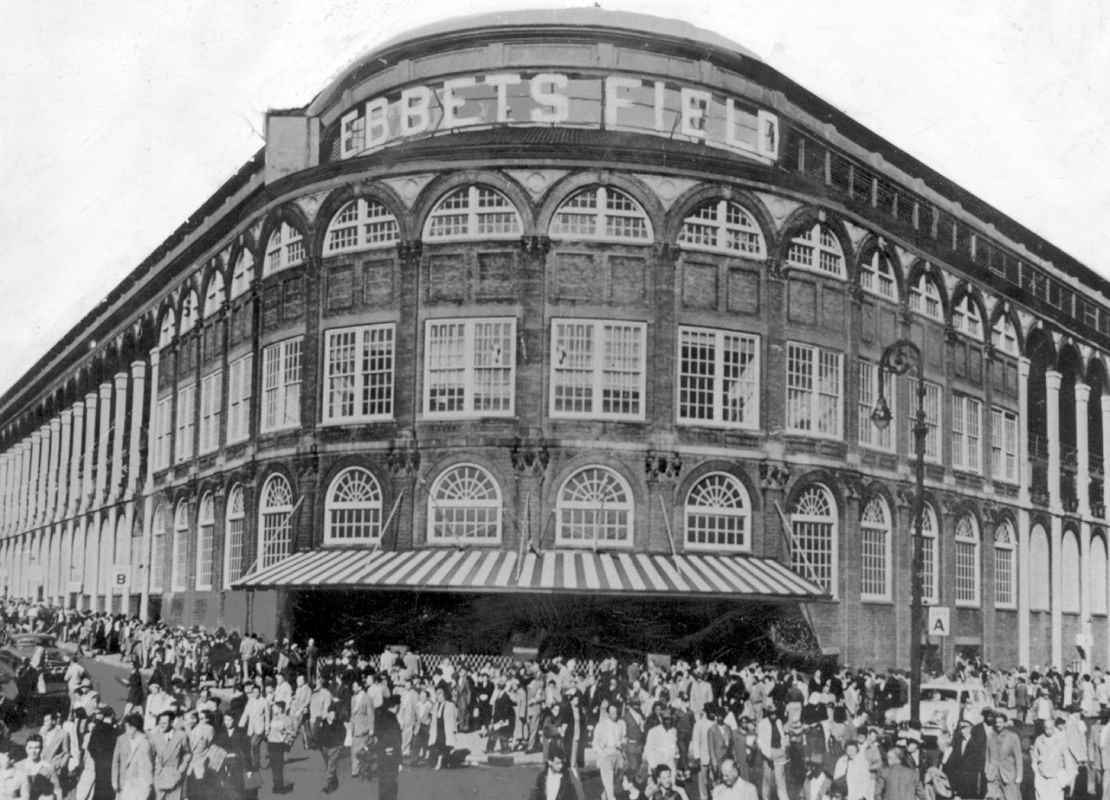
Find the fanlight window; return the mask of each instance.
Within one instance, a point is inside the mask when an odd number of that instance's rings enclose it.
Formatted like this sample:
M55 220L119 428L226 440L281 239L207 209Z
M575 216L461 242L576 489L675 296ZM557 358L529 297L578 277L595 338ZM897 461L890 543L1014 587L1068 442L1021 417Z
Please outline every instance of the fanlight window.
M836 510L832 497L825 487L816 485L806 488L793 505L791 512L791 521L793 532L793 541L791 553L791 564L793 569L813 579L832 594L836 594L837 578L837 519Z
M235 484L228 493L226 516L225 552L226 554L225 585L229 586L242 576L244 566L243 562L244 544L244 527L245 511L242 484Z
M188 511L188 504L184 501L180 501L176 507L173 540L173 546L171 580L171 589L176 592L186 590L186 576L188 564L188 530L189 526Z
M790 266L819 272L841 278L845 277L845 260L839 240L828 225L819 223L792 238L787 254L787 261Z
M747 491L740 480L728 473L712 473L700 479L691 489L687 497L685 512L686 545L688 549L726 549L749 550L751 545L749 531L750 503Z
M152 525L151 576L151 590L155 592L161 592L163 588L165 567L165 542L167 530L166 511L165 506L161 505L155 513ZM72 562L75 566L80 564L82 555L80 551L82 540L78 537Z
M992 340L994 347L1002 352L1015 356L1019 355L1019 351L1016 330L1008 315L1002 313L994 324Z
M983 329L982 318L978 306L969 294L965 294L961 300L953 306L953 327L976 340L983 340Z
M260 541L258 567L263 569L279 562L291 553L291 518L293 510L293 497L291 488L287 480L281 474L274 474L266 482L261 493L259 535Z
M278 228L271 234L267 247L264 263L263 275L267 276L281 270L302 264L305 258L305 247L302 234L286 222L282 222Z
M994 543L994 571L995 605L999 607L1014 607L1016 603L1016 537L1012 526L1009 521L1004 521L995 528Z
M230 297L233 300L247 292L254 277L254 260L250 251L244 249L240 253L233 267Z
M198 513L198 540L196 560L197 566L197 589L206 590L211 588L213 582L214 552L214 504L212 492L206 492L201 500Z
M766 255L765 241L761 229L749 213L737 203L722 199L700 205L684 222L677 241L685 248L742 255L762 260Z
M580 190L564 201L555 214L550 227L550 236L554 239L586 239L623 242L629 241L650 242L653 238L651 222L641 205L626 193L609 186L595 186Z
M562 544L579 545L627 546L632 544L633 501L629 487L617 473L604 467L587 467L571 475L560 490L557 501L557 541Z
M524 229L517 209L505 195L493 188L483 185L471 185L457 188L445 195L431 211L425 224L424 238L430 241L445 241L467 239L510 239L520 236Z
M971 515L964 515L957 523L955 531L956 573L956 603L966 605L978 605L980 596L980 572L979 555L980 539L977 525Z
M212 270L206 292L204 307L204 315L206 319L218 312L223 304L225 296L224 276L219 270Z
M909 296L909 309L939 322L944 322L944 316L940 293L935 281L928 274L922 273L918 278L915 284L910 287Z
M860 284L864 291L887 299L896 301L898 297L897 286L893 264L888 256L877 248L870 258L863 260L860 265Z
M378 482L370 471L356 467L344 470L333 480L327 497L325 513L326 519L325 541L337 543L375 540L381 537L382 513L382 493Z
M889 599L891 595L891 519L887 503L880 498L873 498L865 507L861 517L861 596L870 599Z
M473 464L462 464L450 468L439 476L429 494L429 520L428 541L434 543L467 541L482 543L499 543L501 538L502 499L498 484L487 471Z
M937 545L938 537L938 528L936 516L931 506L925 504L922 509L922 540L923 558L922 597L925 602L936 603L939 599L939 553Z
M345 204L332 219L325 236L324 255L331 255L392 246L400 239L399 227L395 216L382 204L374 200L356 199Z

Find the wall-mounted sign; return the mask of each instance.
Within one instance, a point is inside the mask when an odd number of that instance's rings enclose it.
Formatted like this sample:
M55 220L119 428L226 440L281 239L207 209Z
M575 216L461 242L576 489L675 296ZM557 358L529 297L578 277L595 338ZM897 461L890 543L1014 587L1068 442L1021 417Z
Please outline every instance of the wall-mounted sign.
M348 158L368 153L412 137L454 132L459 129L499 126L551 126L630 131L701 143L777 160L779 145L778 117L740 98L678 83L623 74L596 75L561 72L498 72L455 77L433 84L413 85L373 98L349 110L340 120L339 158Z
M950 636L951 631L950 608L941 606L933 606L928 608L928 626L926 634L930 636L941 636L945 637Z
M131 569L129 564L111 566L111 594L126 594L129 592L131 576Z

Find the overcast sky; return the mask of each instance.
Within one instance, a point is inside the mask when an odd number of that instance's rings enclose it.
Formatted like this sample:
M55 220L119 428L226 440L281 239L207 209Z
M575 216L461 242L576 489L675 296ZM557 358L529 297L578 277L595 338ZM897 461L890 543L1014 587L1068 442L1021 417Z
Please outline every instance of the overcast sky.
M568 7L570 2L502 2L240 0L62 0L42 3L0 0L0 391L4 391L260 147L265 110L306 105L342 68L364 52L417 26L453 16L507 8ZM898 0L727 0L601 2L602 7L679 18L728 37L889 140L1102 273L1110 277L1110 45L1109 4L1096 0L1054 3L1043 0L902 2Z

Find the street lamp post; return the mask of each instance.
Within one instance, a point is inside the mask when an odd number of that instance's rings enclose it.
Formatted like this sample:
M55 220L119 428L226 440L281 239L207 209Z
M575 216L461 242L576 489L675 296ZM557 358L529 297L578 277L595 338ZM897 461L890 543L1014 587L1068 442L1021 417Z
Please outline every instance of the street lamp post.
M884 393L884 375L887 371L896 376L905 374L915 367L917 374L917 407L913 431L916 447L916 484L914 498L914 528L912 558L912 576L910 612L910 723L920 726L922 611L923 556L924 462L928 426L926 421L925 400L924 364L920 348L910 340L902 339L891 344L883 351L878 370L878 398L871 419L881 431L891 424L892 414Z

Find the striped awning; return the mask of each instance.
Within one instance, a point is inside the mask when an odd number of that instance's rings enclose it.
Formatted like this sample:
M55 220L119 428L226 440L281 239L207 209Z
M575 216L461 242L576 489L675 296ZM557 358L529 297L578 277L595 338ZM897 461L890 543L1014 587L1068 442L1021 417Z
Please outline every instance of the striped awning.
M236 589L337 589L341 588L404 589L470 592L578 593L644 596L691 595L705 597L726 597L761 600L827 600L827 593L819 586L772 559L743 555L683 553L678 555L557 550L520 555L514 551L452 548L395 552L360 549L320 549L296 553L278 563L256 571L233 584Z

